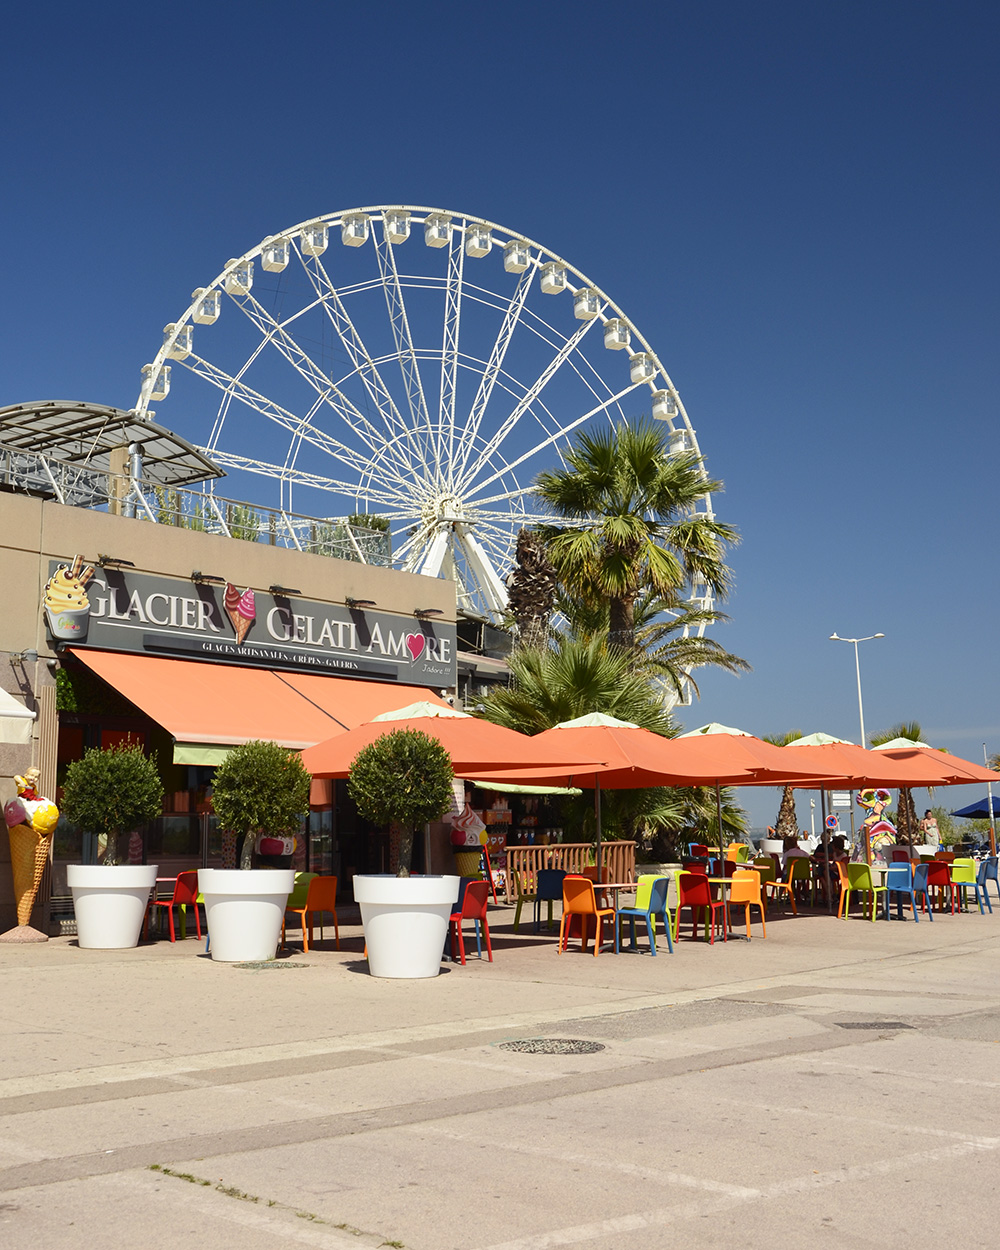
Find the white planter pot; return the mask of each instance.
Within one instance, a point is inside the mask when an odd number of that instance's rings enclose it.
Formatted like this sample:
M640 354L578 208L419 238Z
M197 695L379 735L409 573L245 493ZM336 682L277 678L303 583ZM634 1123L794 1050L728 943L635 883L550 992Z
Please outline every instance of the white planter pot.
M457 902L460 880L458 876L417 876L402 878L387 874L354 876L354 898L360 907L371 975L388 978L424 978L438 975L450 916Z
M155 886L158 865L128 865L116 866L67 864L67 881L73 897L79 947L91 949L117 949L133 947L137 945L151 890Z
M765 838L760 841L759 850L760 854L770 854L775 853L779 854L783 853L784 843L782 839L771 839Z
M287 898L294 886L294 871L290 869L266 870L203 869L198 872L199 889L204 897L212 960L227 962L241 962L274 959L277 950Z

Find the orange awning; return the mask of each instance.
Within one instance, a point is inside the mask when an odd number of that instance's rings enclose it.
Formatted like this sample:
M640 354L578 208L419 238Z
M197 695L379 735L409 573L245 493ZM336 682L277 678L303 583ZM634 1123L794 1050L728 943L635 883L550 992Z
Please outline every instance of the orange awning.
M70 648L73 655L182 743L233 746L258 738L300 750L352 728L376 715L421 699L442 704L440 697L426 688L311 674L301 674L178 659Z

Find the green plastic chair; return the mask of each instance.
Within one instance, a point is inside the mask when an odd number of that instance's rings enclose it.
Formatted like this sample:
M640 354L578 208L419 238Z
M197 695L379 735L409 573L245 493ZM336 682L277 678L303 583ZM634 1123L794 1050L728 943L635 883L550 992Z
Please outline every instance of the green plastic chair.
M642 874L637 877L636 888L636 897L634 906L637 910L648 912L653 883L661 878L664 874ZM665 902L663 912L653 913L653 928L655 933L655 916L660 914L664 921L665 927L669 933L673 923L669 908Z
M870 894L870 921L875 922L879 892L886 895L887 889L884 885L875 886L873 879L871 869L868 864L851 864L847 865L848 883L844 905L844 918L847 919L850 905L850 896L852 892Z
M295 872L293 888L289 894L285 905L286 909L290 908L301 911L305 906L310 882L320 874L309 872ZM282 924L282 945L284 945L284 918Z

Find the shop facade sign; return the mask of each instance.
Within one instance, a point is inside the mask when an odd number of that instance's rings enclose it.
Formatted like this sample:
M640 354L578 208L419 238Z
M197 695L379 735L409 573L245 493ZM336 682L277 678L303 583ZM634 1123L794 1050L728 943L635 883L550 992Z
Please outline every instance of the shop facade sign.
M76 556L72 562L52 561L42 603L47 625L54 644L181 658L392 681L411 685L451 687L457 680L456 626L376 611L354 609L234 586L200 583L117 568L93 568Z

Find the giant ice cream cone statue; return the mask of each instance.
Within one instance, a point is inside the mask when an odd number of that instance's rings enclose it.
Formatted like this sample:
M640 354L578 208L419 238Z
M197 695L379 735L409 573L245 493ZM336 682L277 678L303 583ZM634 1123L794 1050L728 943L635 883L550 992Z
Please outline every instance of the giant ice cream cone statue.
M29 769L24 776L14 777L19 795L4 806L4 817L8 826L14 893L17 912L17 927L0 936L0 941L17 942L47 940L47 936L32 928L29 923L32 910L49 856L49 848L59 815L55 804L39 795L36 788L39 776L38 769Z

